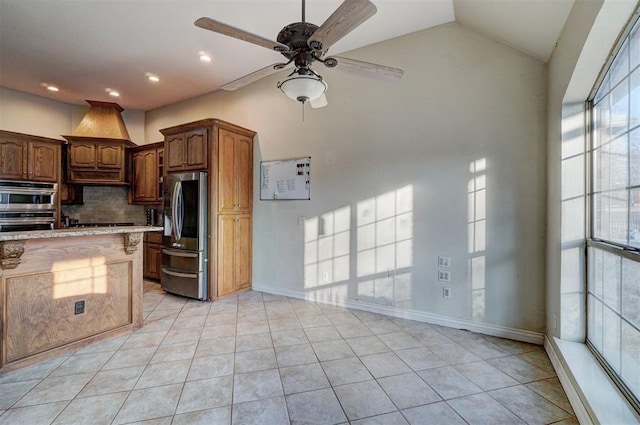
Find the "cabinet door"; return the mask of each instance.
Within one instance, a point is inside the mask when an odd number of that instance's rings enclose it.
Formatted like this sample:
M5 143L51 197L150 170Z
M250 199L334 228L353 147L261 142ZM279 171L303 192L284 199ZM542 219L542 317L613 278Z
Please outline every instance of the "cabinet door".
M252 139L221 129L219 129L219 196L218 204L219 212L251 212L252 208L253 186L252 174L253 160L253 143Z
M121 169L123 166L123 146L118 146L98 144L97 147L97 166L99 169L106 168L112 168Z
M237 290L249 288L251 285L252 267L252 220L251 216L236 216L234 230L234 251L235 273L235 286Z
M145 200L145 174L145 161L144 152L136 152L132 154L133 178L132 182L133 186L133 202L141 202Z
M33 142L28 142L28 169L29 179L40 181L58 182L58 169L61 167L59 155L60 146L51 143Z
M236 139L234 134L220 128L219 133L219 138L218 177L219 181L218 190L218 206L219 212L234 212L236 208L236 181L234 152Z
M157 174L158 169L157 166L157 160L156 149L145 152L144 157L144 174L145 200L151 202L158 200L158 192L157 194L158 187L157 183L158 179Z
M234 159L236 179L236 211L246 213L252 211L253 191L253 140L243 136L238 136L235 144L234 155Z
M208 145L207 140L207 129L197 129L199 130L192 131L185 134L184 170L207 170L207 164Z
M184 134L179 134L177 135L167 136L165 143L165 154L166 170L167 172L180 171L183 167L183 156L185 149L185 143Z
M161 245L153 243L145 243L145 248L143 262L144 260L144 276L149 278L158 279L160 278L161 258Z
M27 153L26 144L22 142L6 141L0 141L0 177L4 179L27 179Z
M89 168L94 169L96 166L96 147L94 143L73 142L69 144L69 163L70 167L79 168Z
M251 216L243 215L220 215L218 221L218 296L223 296L251 286L252 239L252 221Z
M220 215L218 219L217 280L217 296L223 296L232 293L236 290L235 279L235 223L236 217L231 215Z
M156 149L149 149L151 150L139 151L132 154L133 172L133 201L144 203L157 202L158 198L158 181L157 174L158 170L157 163Z

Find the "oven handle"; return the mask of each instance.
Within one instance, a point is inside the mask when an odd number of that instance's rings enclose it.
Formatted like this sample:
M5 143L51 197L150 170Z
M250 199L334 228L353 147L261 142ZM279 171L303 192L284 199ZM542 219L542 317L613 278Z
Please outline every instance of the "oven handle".
M198 279L198 275L196 272L195 274L189 273L183 273L171 271L164 267L162 267L162 270L165 274L177 277L190 278Z
M199 254L195 253L190 253L179 250L165 248L161 251L165 254L172 256L184 257L193 258L197 258Z
M43 218L0 218L0 225L6 225L27 224L50 224L55 222L55 218L41 217Z

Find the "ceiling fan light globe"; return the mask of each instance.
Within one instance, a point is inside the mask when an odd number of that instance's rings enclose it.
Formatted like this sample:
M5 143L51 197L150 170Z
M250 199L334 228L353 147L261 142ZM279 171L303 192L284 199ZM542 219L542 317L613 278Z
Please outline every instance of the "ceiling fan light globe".
M277 87L288 97L293 100L303 102L315 100L324 94L327 88L326 83L316 76L310 75L296 75L278 83Z

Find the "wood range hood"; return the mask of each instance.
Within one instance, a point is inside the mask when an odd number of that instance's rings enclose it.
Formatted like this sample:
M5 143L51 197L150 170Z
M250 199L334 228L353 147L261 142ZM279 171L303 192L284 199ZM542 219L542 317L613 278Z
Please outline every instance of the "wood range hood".
M106 185L127 185L126 162L125 152L127 148L136 146L131 140L121 113L124 109L117 103L88 100L90 107L72 135L62 136L68 141L67 158L67 182L73 184Z
M88 111L83 118L71 136L62 136L66 138L72 137L81 138L95 138L102 139L130 141L130 137L120 112L125 110L117 103L86 100L90 107Z

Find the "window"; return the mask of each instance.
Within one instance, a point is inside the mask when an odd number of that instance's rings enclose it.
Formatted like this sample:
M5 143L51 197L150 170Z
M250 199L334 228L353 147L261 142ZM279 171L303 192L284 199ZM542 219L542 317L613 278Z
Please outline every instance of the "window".
M587 254L588 269L587 302L587 343L635 407L640 411L640 200L640 26L635 20L621 37L617 52L590 100L591 130L591 226Z

